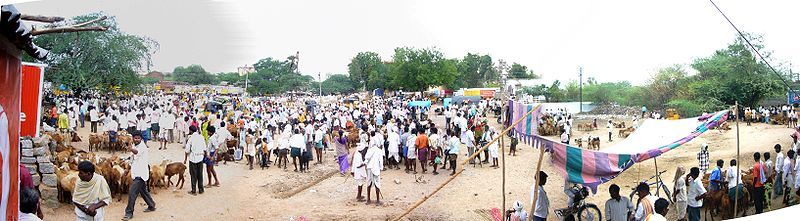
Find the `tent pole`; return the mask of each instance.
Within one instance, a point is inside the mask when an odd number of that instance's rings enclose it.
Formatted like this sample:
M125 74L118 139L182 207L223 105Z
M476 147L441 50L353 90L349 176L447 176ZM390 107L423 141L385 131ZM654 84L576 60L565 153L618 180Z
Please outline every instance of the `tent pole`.
M464 166L469 163L469 160L476 157L484 150L494 143L499 141L500 137L504 136L513 128L518 124L522 122L522 120L526 118L541 107L541 105L538 105L523 115L498 135L501 136L496 138L491 141L475 151L475 152L460 163L461 167L456 173L448 178L429 194L426 195L415 203L409 208L399 215L391 219L395 221L398 221L407 215L412 211L431 197L440 191L445 185L449 184L452 180L458 176L465 170Z
M739 194L738 187L738 182L741 178L739 177L741 172L740 173L739 165L741 164L740 157L740 149L739 128L739 120L738 109L739 111L738 101L735 102L734 116L736 124L736 136L737 158L737 163L736 170L737 168L736 175L737 173L736 180L735 180L731 182L736 182L737 186L734 188L735 194L733 217L735 218L738 210L738 198Z
M660 178L657 161L657 157L653 157L654 162L655 166L656 184L656 196L660 197L659 191L661 186ZM667 197L669 197L668 195Z
M534 180L534 193L533 191L534 196L532 201L531 203L531 207L529 215L529 220L533 220L535 208L536 208L536 202L538 201L539 179L539 175L541 167L543 155L544 155L544 147L540 144L538 147L540 151L537 165L535 174L534 175L535 179Z
M504 136L500 136L500 150L502 165L502 185L501 189L502 199L502 203L501 212L506 210L506 198L505 194L506 182L506 178L505 171L506 173L505 163L505 159Z

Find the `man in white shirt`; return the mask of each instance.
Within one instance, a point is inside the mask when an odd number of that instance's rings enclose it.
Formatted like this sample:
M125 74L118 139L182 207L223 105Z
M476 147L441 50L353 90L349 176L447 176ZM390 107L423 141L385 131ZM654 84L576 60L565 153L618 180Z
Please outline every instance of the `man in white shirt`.
M198 130L196 126L192 125L189 128L191 134L187 143L185 147L185 155L184 164L189 160L189 169L191 180L191 191L188 193L195 196L197 193L202 194L204 191L202 173L202 162L205 157L207 157L207 146L205 140ZM199 192L195 191L199 189Z
M293 159L293 164L295 168L295 172L299 171L298 170L297 164L297 160L302 154L306 150L305 145L305 140L304 136L300 133L299 129L294 129L293 134L291 136L289 141L291 150L291 156Z
M90 128L92 133L97 133L97 125L99 121L100 120L98 111L97 111L96 107L92 106L93 107L89 107L89 118L91 123L91 127Z
M39 195L35 189L29 188L21 187L19 195L19 214L18 221L42 221L37 215L37 210L39 203Z
M212 186L211 180L212 176L216 182L212 185L218 188L219 184L216 172L214 167L216 162L215 157L219 152L217 151L221 145L226 145L223 138L221 137L221 133L216 133L216 128L212 126L208 126L206 130L209 136L208 141L208 157L203 159L203 160L206 165L206 171L208 178L208 183L206 187ZM227 131L224 129L220 129L220 131Z
M365 162L367 169L367 183L369 183L367 190L367 204L371 204L371 189L374 184L376 191L376 205L383 205L380 201L381 194L380 189L381 185L380 180L380 172L383 168L383 162L384 154L383 145L381 141L379 145L370 145L365 156ZM371 135L375 138L377 133L372 130Z
M132 153L131 160L131 174L133 181L128 192L128 202L123 220L128 220L133 218L134 207L136 202L136 198L141 195L148 207L144 212L151 212L156 210L154 202L147 188L147 182L149 179L149 149L146 144L142 140L142 135L138 132L133 134L133 144L130 144L126 149Z
M313 127L317 129L314 132L314 147L317 159L317 162L314 164L322 164L322 157L324 145L323 144L323 139L325 134L322 128L319 124L317 124ZM321 115L316 115L319 116Z
M774 184L773 193L772 194L773 198L777 198L779 195L783 194L783 172L784 156L782 152L781 151L781 145L777 143L774 147L776 154L776 159L774 167L775 175L775 180ZM770 169L772 168L768 168L766 169Z
M533 221L544 221L548 217L549 211L549 199L545 190L544 186L546 182L548 175L543 171L539 171L538 175L540 178L538 182L539 187L537 193L535 207L533 215ZM530 201L533 204L534 196L534 192L535 186L531 186Z
M613 184L609 187L609 191L611 198L605 202L605 206L606 220L611 221L627 221L631 215L633 210L633 205L628 197L622 196L621 197L619 193L620 189L619 185Z
M174 133L176 117L172 112L172 110L169 110L161 116L159 123L159 125L164 132L162 137L164 137L164 142L165 144L168 139L169 143L174 143Z
M668 212L669 208L669 201L663 198L660 198L654 202L654 208L656 212L647 217L646 218L647 221L666 221L667 219L665 218Z
M637 193L638 198L639 196L639 202L634 216L634 220L637 221L645 220L648 215L655 213L654 207L653 203L659 198L654 196L650 195L650 190L649 186L645 183L641 183L636 187Z
M793 150L789 150L785 159L784 159L782 171L783 176L784 192L785 192L783 200L784 205L787 205L790 198L792 194L791 193L793 188L793 184L795 179L795 171L794 164L795 153Z
M674 198L677 216L677 220L686 220L687 199L688 195L687 193L686 178L685 170L683 166L679 166L679 167L676 173L676 177L674 189L672 198Z
M475 150L475 146L474 129L475 131L474 125L473 127L467 130L461 135L461 142L466 145L468 151L468 155L466 156L470 156L474 154ZM469 164L475 164L474 158L470 160Z
M692 167L690 170L689 177L687 177L688 189L688 210L688 221L700 221L700 211L703 205L703 201L702 201L705 196L707 191L705 189L702 183L701 179L698 179L700 171L698 167Z
M400 135L399 135L394 127L390 127L388 135L387 140L389 144L388 148L389 156L388 155L390 170L393 166L396 170L399 170L399 166L398 164L400 160L399 151L401 150L399 149L400 143Z

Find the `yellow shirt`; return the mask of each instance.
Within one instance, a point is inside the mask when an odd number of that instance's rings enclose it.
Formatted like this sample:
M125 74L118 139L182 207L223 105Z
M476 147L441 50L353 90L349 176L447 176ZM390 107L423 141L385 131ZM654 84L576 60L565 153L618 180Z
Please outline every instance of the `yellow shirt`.
M61 113L58 117L57 124L58 128L62 129L66 129L69 127L69 123L68 116L66 113Z

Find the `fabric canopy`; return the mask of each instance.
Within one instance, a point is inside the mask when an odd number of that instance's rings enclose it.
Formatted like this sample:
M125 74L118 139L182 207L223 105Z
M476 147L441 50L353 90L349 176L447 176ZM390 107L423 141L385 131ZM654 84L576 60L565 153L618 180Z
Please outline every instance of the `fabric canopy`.
M726 120L728 111L721 111L714 114L688 119L684 122L680 121L681 125L690 123L694 125L691 130L679 137L673 138L673 132L666 128L661 129L666 131L647 132L653 129L661 128L660 124L670 124L668 123L648 123L654 126L645 125L640 138L636 138L628 144L619 148L615 147L606 148L617 152L588 150L554 141L536 134L537 119L541 116L539 105L521 104L512 101L509 105L512 110L512 116L511 123L521 118L524 114L533 109L534 113L530 115L514 128L514 132L524 141L536 147L542 147L551 154L551 159L556 168L571 182L582 184L589 187L595 192L600 184L607 182L619 175L620 173L638 163L660 155L692 140L709 129L717 126ZM649 141L643 139L648 137L656 137Z
M676 120L665 120L647 119L631 134L626 138L610 147L602 149L604 152L626 154L633 154L649 150L648 148L652 148L659 147L653 145L670 143L674 141L678 140L695 131L695 129L705 122L699 121L699 117Z

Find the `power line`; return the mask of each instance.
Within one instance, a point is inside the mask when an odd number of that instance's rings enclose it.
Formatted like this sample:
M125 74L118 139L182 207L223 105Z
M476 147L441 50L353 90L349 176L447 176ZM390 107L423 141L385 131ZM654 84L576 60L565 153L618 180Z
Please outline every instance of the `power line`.
M728 17L713 1L714 0L709 0L709 1L725 19L737 32L738 34L747 44L758 56L772 71L782 82L787 88L795 94L797 94L795 90L791 88L791 87L788 83L772 66L751 43L749 40Z

